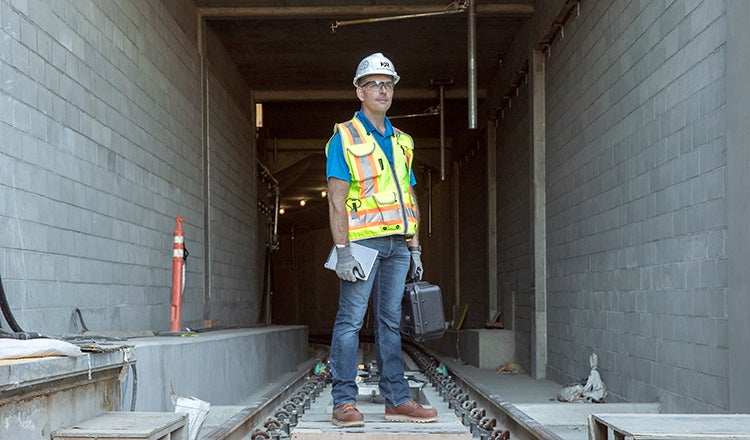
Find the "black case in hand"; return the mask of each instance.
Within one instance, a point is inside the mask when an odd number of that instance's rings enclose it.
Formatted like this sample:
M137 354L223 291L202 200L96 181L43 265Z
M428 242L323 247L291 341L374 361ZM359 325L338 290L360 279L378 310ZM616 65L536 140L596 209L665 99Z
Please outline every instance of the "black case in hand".
M424 281L406 283L402 306L401 332L417 342L438 339L442 337L446 329L441 289L437 286Z

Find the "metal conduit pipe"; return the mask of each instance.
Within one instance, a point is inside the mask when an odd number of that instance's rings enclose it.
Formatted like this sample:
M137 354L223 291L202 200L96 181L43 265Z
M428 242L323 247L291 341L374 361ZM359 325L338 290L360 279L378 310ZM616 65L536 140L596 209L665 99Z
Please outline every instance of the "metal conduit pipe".
M452 229L453 241L454 281L454 309L453 318L457 320L460 310L460 254L459 250L460 246L459 215L459 180L459 174L460 168L458 162L453 162L453 167L451 191Z
M418 13L405 15L372 18L348 20L342 21L335 20L330 23L330 31L332 34L336 32L336 29L342 26L373 23L398 20L403 19L416 18L441 15L455 14L464 12L467 7L467 1L453 1L442 11Z
M260 169L260 175L271 182L276 185L278 185L278 180L273 176L271 172L267 166L260 162L258 162L258 166Z
M400 119L411 118L436 115L440 113L440 109L434 106L430 106L421 113L409 114L401 115L389 116L389 120L395 120Z
M273 191L274 199L274 204L273 223L270 228L269 232L270 236L266 248L265 253L263 287L264 289L263 296L264 296L261 310L263 323L267 325L271 324L272 317L271 308L272 303L271 298L274 292L273 273L273 253L279 248L278 231L278 219L280 203L280 193L279 182L272 174L269 168L261 162L257 162L258 173L265 182L269 185L269 189Z
M441 181L445 181L445 118L444 114L445 104L445 88L444 84L440 84L439 88L440 122L440 175Z
M272 251L278 249L278 219L280 204L280 195L279 182L272 174L268 167L259 161L258 166L260 176L271 184L274 194L275 201L274 202L273 229L270 246Z
M453 79L448 80L431 80L431 85L439 85L439 102L440 124L440 173L441 181L445 180L446 175L445 166L446 157L445 150L446 139L445 130L445 87L453 84Z
M440 84L440 180L445 180L445 85Z
M432 171L428 169L428 214L428 237L432 237Z
M476 0L469 0L468 5L468 98L469 120L468 129L477 129L477 89L476 54Z
M274 250L278 249L279 245L278 236L278 219L280 207L280 189L277 183L274 188L275 202L273 226L271 249Z

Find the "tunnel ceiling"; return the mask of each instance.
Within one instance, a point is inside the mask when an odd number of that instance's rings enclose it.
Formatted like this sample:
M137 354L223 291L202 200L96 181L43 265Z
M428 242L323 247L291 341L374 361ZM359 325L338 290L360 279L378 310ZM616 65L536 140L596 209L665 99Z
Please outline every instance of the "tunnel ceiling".
M263 127L259 133L259 160L267 165L279 181L287 214L281 218L281 223L320 227L312 218L320 216L325 221L327 214L319 193L325 187L323 146L332 132L333 123L348 119L359 106L351 82L357 62L371 53L381 52L391 59L401 77L389 115L396 126L411 134L416 140L418 166L421 171L436 170L440 131L439 116L397 118L401 116L419 114L439 105L439 88L433 81L453 81L445 87L445 126L449 160L477 137L476 130L468 130L468 12L339 26L332 32L332 23L352 20L422 14L455 9L460 2L436 0L383 1L377 0L322 1L194 0L201 14L223 45L263 108ZM533 15L533 0L497 0L476 2L476 67L480 118L488 84L502 67L502 59L523 22ZM298 201L302 198L313 201L301 210Z

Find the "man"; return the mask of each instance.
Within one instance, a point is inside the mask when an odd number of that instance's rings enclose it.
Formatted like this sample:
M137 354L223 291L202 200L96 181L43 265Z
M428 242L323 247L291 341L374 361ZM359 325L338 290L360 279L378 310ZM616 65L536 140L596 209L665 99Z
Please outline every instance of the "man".
M399 79L392 62L378 52L365 58L359 63L353 82L362 107L351 120L335 126L333 135L326 146L330 226L337 253L336 273L341 278L339 306L333 330L330 357L330 363L333 380L333 425L346 427L364 426L364 417L356 408L357 384L356 386L358 337L371 295L375 329L376 356L380 375L379 389L385 400L385 419L395 421L431 422L437 420L437 410L424 408L410 398L408 383L404 376L400 334L401 305L407 272L415 279L421 279L423 269L417 229L419 215L413 187L416 183L411 167L413 158L413 139L393 126L385 115L391 105L395 86ZM358 261L352 255L349 244L353 242L378 250L377 259L367 280Z

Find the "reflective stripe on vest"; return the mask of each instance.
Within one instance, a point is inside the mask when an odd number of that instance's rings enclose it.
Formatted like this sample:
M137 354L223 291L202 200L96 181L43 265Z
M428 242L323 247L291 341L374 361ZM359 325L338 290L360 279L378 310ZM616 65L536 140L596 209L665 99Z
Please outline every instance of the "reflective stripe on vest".
M392 169L383 150L356 117L351 120L334 126L334 134L339 131L344 155L351 171L351 182L346 202L349 224L349 240L354 241L368 238L400 234L409 237L414 235L418 226L417 211L410 193L410 175L413 156L413 140L410 136L394 128L394 134L391 138L394 164Z

